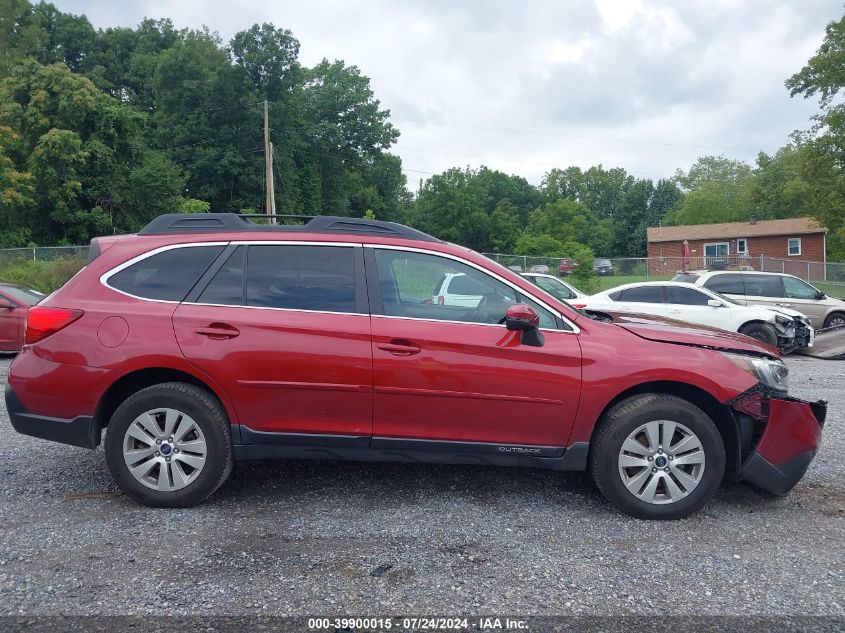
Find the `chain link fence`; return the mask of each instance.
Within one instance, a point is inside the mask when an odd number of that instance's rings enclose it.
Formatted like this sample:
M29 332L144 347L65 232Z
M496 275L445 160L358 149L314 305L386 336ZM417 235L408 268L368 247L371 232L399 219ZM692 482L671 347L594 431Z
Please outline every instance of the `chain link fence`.
M600 276L626 277L618 282L669 279L681 270L752 270L790 274L828 290L833 289L838 296L845 296L845 263L832 262L828 263L762 256L752 256L691 257L685 264L683 257L635 258L610 258L611 268L605 265L608 260L596 260L595 272ZM518 272L537 272L562 276L568 276L577 264L570 258L555 258L493 253L483 253L489 258ZM88 246L41 247L0 249L0 265L23 260L38 261L83 260L87 258Z
M53 261L65 259L86 259L89 246L57 246L55 247L43 247L21 248L0 249L0 264L6 264L11 262L24 260L35 261Z
M809 282L839 297L845 296L845 263L831 262L827 263L761 256L721 256L717 257L691 257L685 262L683 257L629 258L610 258L612 268L608 269L604 264L609 260L597 259L594 269L599 276L620 277L618 284L641 281L670 279L681 270L742 270L781 273L789 274ZM518 272L538 272L562 276L570 275L575 265L572 259L539 257L492 253L483 253L487 257Z

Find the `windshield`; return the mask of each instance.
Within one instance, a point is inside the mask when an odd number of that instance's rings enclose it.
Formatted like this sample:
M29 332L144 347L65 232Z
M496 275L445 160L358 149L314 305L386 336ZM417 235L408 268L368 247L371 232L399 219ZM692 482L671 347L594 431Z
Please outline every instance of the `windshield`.
M722 300L728 303L735 305L745 305L721 293L711 290L710 291L712 294L718 296Z
M577 296L565 285L557 279L546 277L528 277L529 281L538 286L559 300L565 302Z

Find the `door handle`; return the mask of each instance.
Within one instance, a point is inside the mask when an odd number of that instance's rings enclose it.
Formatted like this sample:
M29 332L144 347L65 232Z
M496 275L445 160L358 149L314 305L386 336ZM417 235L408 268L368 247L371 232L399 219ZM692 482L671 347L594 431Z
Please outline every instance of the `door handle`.
M776 303L775 305L781 307L793 308L793 304L789 303Z
M389 342L391 343L378 343L377 345L378 349L388 352L394 355L403 356L410 356L415 355L421 352L421 348L409 343Z
M239 330L233 326L222 323L213 323L205 327L200 327L195 330L196 333L210 338L216 340L221 340L235 338L240 334Z

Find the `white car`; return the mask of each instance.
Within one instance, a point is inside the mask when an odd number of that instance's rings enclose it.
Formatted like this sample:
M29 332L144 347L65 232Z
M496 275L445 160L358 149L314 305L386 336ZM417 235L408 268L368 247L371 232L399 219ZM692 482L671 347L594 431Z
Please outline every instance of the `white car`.
M588 296L570 284L554 276L547 274L541 274L540 273L522 273L522 276L557 299L568 302L575 300L586 299Z
M702 287L682 282L644 282L624 285L595 294L577 303L576 307L599 311L649 314L718 328L741 333L778 347L785 353L798 349L812 346L814 335L813 329L808 318L795 310L742 305L731 299Z
M437 286L431 302L443 305L476 308L485 294L491 291L479 283L475 278L468 276L464 273L446 273Z
M845 301L828 296L814 286L792 275L777 273L750 271L692 271L678 274L673 280L692 283L726 295L744 305L756 305L779 308L783 307L796 309L807 316L816 328L824 328L845 325Z

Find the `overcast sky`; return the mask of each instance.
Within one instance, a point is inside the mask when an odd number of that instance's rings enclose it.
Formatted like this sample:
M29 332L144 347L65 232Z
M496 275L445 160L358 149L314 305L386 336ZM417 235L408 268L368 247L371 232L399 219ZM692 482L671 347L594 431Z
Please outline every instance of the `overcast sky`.
M801 68L822 42L826 23L842 16L842 0L713 0L666 2L658 0L474 1L442 0L317 0L276 2L263 0L52 0L61 10L86 14L95 27L134 26L145 17L170 17L178 28L207 26L228 42L234 33L260 21L291 29L301 43L301 62L311 66L324 57L356 65L372 80L373 90L402 134L394 150L401 156L410 183L453 166L487 166L522 175L536 184L551 167L621 166L640 177L668 177L703 154L719 154L752 162L759 151L773 152L817 110L817 102L790 98L783 82Z

